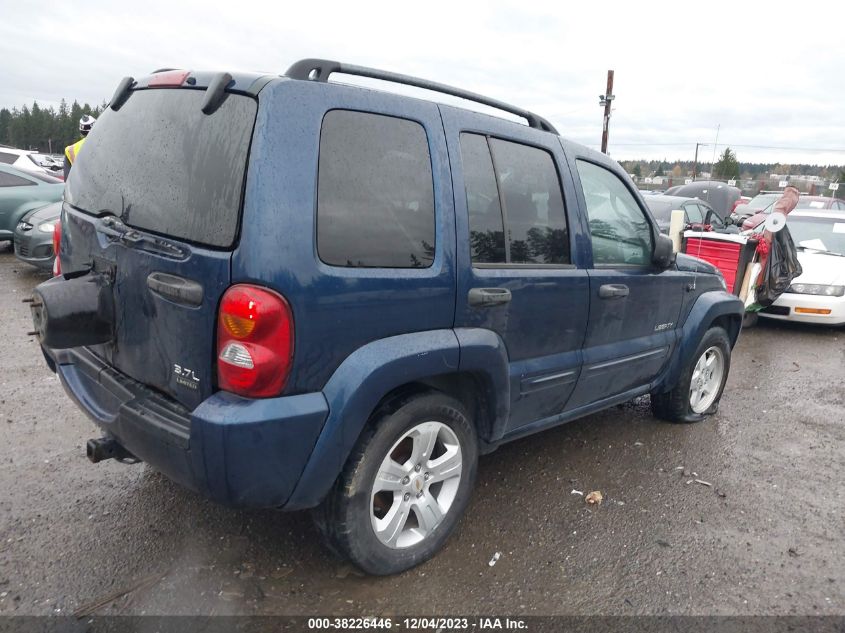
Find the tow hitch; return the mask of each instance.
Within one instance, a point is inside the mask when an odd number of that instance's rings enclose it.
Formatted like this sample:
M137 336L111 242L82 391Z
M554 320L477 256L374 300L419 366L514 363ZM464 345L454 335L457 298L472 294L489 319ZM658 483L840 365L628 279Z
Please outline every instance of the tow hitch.
M110 459L115 459L121 462L128 463L136 463L140 461L113 438L106 437L88 440L86 447L86 453L89 460L94 463Z

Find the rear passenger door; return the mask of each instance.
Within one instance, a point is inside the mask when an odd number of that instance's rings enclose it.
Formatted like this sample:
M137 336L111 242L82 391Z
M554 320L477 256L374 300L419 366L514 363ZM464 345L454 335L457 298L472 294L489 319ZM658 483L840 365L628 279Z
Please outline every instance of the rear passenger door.
M584 365L572 406L584 406L647 386L658 374L670 357L682 301L684 278L676 269L660 270L652 264L653 242L657 233L652 226L652 221L633 193L627 177L586 156L573 161L580 184L585 214L588 221L592 254L592 267L589 271L590 284L589 319L584 347Z
M549 419L565 410L581 367L581 350L587 319L588 280L586 270L577 266L569 205L575 209L574 191L557 136L544 132L441 105L449 152L455 195L458 277L455 326L483 328L495 331L503 340L509 356L511 412L507 431L512 432L537 421Z

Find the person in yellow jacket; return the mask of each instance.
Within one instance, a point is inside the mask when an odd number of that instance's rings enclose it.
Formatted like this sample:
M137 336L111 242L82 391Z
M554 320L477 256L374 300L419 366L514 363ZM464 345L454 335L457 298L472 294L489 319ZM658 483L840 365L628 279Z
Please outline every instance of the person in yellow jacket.
M66 181L71 168L86 140L87 136L93 127L96 120L93 116L87 115L83 115L80 120L79 125L79 131L82 137L79 141L65 148L64 171L64 176Z

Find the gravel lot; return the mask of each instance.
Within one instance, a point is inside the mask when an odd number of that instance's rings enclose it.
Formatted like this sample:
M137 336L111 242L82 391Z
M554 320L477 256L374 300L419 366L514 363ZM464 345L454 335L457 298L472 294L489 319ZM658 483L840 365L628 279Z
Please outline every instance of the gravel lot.
M646 398L511 444L482 459L477 490L465 519L443 552L431 562L395 578L365 578L324 551L306 514L222 509L176 486L144 465L90 464L83 454L86 440L99 434L67 397L29 336L29 309L19 301L44 277L14 259L7 245L0 244L0 321L6 346L0 367L0 614L68 614L87 605L98 614L346 614L350 615L551 614L845 614L845 497L842 472L845 460L845 331L765 323L741 335L719 414L697 425L668 425L651 418ZM571 490L602 490L605 503L590 507ZM496 551L502 554L495 567L487 564Z

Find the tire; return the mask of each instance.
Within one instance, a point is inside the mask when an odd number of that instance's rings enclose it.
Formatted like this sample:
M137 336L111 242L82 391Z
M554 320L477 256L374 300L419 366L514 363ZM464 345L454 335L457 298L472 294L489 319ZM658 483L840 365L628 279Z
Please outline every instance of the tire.
M741 327L744 329L751 328L756 326L759 318L757 312L745 312L743 315Z
M705 416L716 412L729 373L731 349L728 335L722 327L712 327L705 334L690 361L683 367L679 381L671 391L664 393L651 393L652 412L657 418L676 423L689 423L702 421ZM708 365L709 359L713 359L712 364ZM718 364L719 370L713 366Z
M395 574L413 567L431 558L440 550L459 521L469 501L477 470L478 446L475 428L461 404L438 391L404 398L386 410L376 414L362 434L333 488L314 513L315 522L331 550L350 560L365 572L375 575Z

